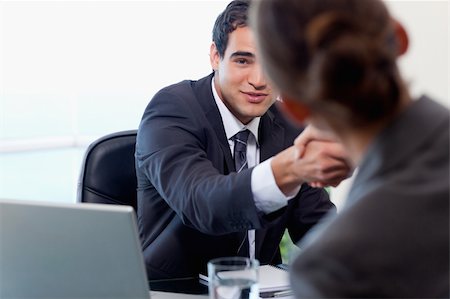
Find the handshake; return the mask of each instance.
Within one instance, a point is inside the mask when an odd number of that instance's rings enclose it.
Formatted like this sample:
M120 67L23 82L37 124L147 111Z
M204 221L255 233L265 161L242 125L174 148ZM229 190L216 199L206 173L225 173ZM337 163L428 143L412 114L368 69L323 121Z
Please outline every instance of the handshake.
M351 176L353 169L351 165L348 153L340 142L333 136L310 125L296 138L293 145L275 156L271 161L271 165L275 180L281 191L286 195L297 192L300 184L307 183L313 187L324 187L331 186L336 187L343 180Z

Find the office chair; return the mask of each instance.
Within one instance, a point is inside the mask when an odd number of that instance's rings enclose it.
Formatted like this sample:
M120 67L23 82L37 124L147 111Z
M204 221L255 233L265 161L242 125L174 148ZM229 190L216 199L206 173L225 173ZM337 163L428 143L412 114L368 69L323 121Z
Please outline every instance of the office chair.
M135 171L135 161L134 156L137 130L131 130L113 133L102 137L90 144L85 153L82 165L77 191L77 201L82 202L127 205L132 206L137 212L137 193L136 195L137 181Z

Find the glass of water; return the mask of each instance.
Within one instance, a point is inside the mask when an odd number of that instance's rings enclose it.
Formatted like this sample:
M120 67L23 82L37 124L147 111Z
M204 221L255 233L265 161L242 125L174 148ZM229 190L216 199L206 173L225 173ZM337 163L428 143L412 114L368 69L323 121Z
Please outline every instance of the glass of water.
M242 257L223 257L209 261L208 266L209 294L209 299L259 299L259 287L258 283L259 275L259 260Z

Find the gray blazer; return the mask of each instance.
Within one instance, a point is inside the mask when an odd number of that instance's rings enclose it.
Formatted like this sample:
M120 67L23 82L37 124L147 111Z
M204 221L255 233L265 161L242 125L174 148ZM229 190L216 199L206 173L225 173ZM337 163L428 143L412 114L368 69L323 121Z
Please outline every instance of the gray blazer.
M416 101L378 136L369 149L360 167L351 189L343 212L322 226L305 241L306 248L295 260L292 266L292 284L298 298L317 297L328 297L343 298L352 297L431 298L446 297L450 296L449 287L449 110L427 98L423 97Z

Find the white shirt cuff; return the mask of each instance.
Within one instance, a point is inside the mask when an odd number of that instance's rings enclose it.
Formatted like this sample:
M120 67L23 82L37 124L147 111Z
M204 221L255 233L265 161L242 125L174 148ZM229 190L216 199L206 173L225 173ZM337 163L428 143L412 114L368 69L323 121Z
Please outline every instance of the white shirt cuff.
M271 162L272 158L271 158L257 165L254 169L252 173L251 182L252 191L255 204L258 209L264 213L268 214L277 210L287 205L288 200L294 197L299 191L301 186L299 186L297 190L288 196L285 196L281 191L276 184L274 176L272 170L271 166Z

